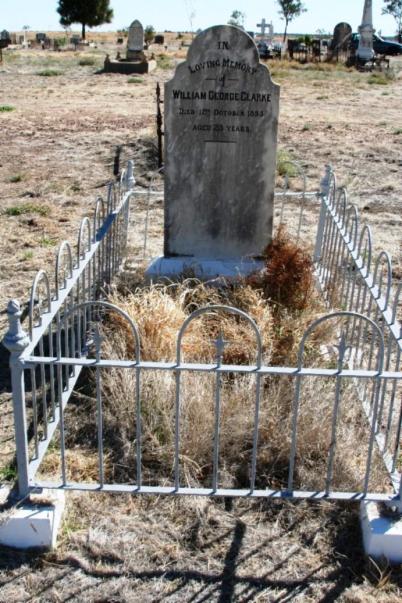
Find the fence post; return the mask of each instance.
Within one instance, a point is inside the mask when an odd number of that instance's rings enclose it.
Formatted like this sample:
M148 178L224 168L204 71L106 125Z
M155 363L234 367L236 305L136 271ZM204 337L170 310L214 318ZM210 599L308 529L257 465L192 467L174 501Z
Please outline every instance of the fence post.
M126 178L126 182L127 190L129 191L133 189L135 184L134 171L134 162L130 159L127 163Z
M317 232L316 241L313 259L315 263L319 261L321 256L321 251L323 239L324 230L326 215L326 211L327 211L324 199L328 197L332 173L332 169L330 165L326 165L325 169L325 173L320 183L320 192L321 204L320 213Z
M19 302L16 300L12 300L8 303L7 312L9 324L9 328L4 338L2 343L10 352L10 363L13 409L16 449L16 453L18 476L18 491L21 498L25 497L29 492L28 463L29 463L26 421L25 394L24 372L23 363L20 358L22 352L29 344L30 340L28 335L23 329L21 323L21 311Z

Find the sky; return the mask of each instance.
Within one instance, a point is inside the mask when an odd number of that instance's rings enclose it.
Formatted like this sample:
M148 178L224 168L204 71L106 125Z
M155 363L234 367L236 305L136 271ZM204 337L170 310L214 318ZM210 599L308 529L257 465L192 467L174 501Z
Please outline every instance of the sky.
M278 14L278 6L275 0L258 1L254 0L152 0L148 2L136 2L132 0L110 0L110 4L114 11L113 23L95 29L95 31L116 30L128 26L135 19L139 19L144 26L153 25L156 31L172 30L180 31L204 29L212 25L223 24L227 22L233 10L245 12L245 30L256 31L256 25L264 17L268 23L272 20L275 32L279 33L283 31L284 25ZM315 33L320 29L331 33L337 22L348 21L355 32L361 22L364 0L303 0L308 11L289 25L289 33ZM61 29L56 9L58 4L57 0L0 0L0 30L19 31L27 24L33 31L48 31ZM373 16L375 29L385 35L393 35L396 29L395 22L391 17L381 15L383 0L373 0Z

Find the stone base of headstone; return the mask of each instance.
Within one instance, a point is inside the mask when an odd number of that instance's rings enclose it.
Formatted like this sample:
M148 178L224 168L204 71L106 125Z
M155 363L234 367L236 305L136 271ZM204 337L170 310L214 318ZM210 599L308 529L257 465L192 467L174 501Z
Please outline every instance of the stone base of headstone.
M392 564L402 564L402 516L385 516L381 514L378 505L375 503L366 501L361 503L360 510L360 515L365 553L369 556L375 559L385 558Z
M18 549L30 549L34 548L43 549L52 549L56 547L57 535L65 505L64 491L44 490L37 502L27 502L22 504L9 512L4 510L0 515L0 545ZM5 515L4 520L1 514Z
M245 258L233 259L219 259L187 257L160 257L154 260L147 269L145 274L148 281L178 280L184 277L193 277L203 281L215 280L218 278L225 280L239 280L263 269L264 265L264 261Z
M104 66L104 72L127 74L125 75L134 74L146 74L152 71L156 68L156 60L142 61L132 61L125 59L119 60L111 60L105 61Z

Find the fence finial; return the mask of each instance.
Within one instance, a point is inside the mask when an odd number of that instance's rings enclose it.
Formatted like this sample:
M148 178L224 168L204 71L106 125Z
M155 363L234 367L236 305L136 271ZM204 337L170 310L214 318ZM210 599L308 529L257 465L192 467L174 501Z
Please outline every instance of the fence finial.
M22 313L20 307L20 303L16 300L10 300L7 307L7 312L9 324L9 328L2 342L5 347L12 353L20 353L29 345L30 339L27 333L23 329L21 323L21 317Z
M323 196L327 197L329 194L329 189L331 180L332 170L332 166L330 165L326 165L325 168L325 173L320 183L321 192Z
M133 160L129 160L127 164L126 178L126 182L128 190L132 190L134 188L136 181L135 183L134 172L134 162Z

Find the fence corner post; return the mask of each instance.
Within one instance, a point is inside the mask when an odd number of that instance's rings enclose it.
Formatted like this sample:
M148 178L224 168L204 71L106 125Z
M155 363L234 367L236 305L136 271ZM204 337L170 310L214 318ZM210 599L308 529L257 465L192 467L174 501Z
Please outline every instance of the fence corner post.
M10 364L14 423L18 477L18 489L20 497L25 497L29 491L28 466L29 460L26 421L24 370L20 357L25 348L29 345L30 339L28 335L23 329L21 323L21 311L19 302L16 300L12 300L8 303L7 310L9 325L8 330L2 342L5 348L9 350L10 354Z
M133 189L135 185L134 170L134 161L130 159L127 163L126 178L126 182L127 190L130 190L129 191Z
M329 194L332 173L332 169L331 165L326 165L324 175L320 182L320 193L321 205L318 226L313 260L315 264L320 260L321 256L321 250L322 246L325 222L326 214L326 208L325 201Z

